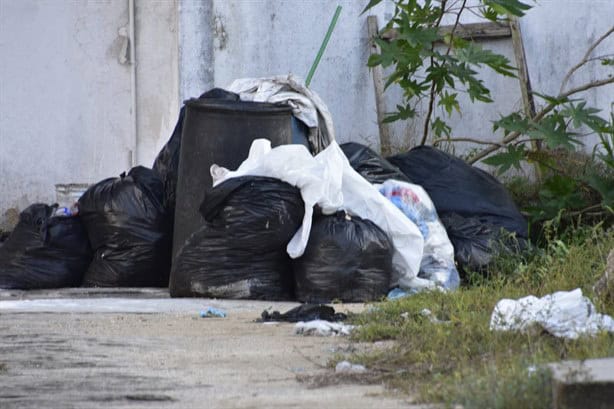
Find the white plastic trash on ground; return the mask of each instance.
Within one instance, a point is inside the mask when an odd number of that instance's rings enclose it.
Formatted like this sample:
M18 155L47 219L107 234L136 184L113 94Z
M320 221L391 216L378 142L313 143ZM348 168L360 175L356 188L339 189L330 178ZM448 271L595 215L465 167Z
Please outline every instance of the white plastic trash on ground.
M420 266L419 276L435 283L445 289L457 289L460 283L460 277L455 265L454 256L454 248L448 237L445 228L439 219L434 205L425 190L418 185L395 180L388 180L380 185L375 185L381 194L387 198L413 222L417 225L425 241L422 259Z
M342 335L350 335L351 331L355 328L355 326L338 322L331 322L323 320L314 320L310 321L295 323L294 334L301 335L333 336Z
M600 331L614 332L614 319L607 315L597 313L594 306L589 299L583 296L582 292L579 288L572 291L561 291L539 298L531 295L517 300L505 299L500 300L495 307L491 317L490 326L491 330L508 331L524 331L537 324L556 337L575 339L584 335L594 335Z
M311 229L313 206L318 203L324 214L332 214L338 210L344 210L350 214L372 221L388 234L395 248L393 263L396 271L391 283L405 289L435 288L435 283L418 277L424 244L424 240L417 226L350 166L349 162L336 142L332 141L328 147L314 157L310 153L303 145L284 145L272 148L269 140L259 139L252 143L248 157L235 172L214 165L211 169L214 186L230 178L248 175L274 177L299 188L305 204L305 216L301 227L287 246L288 255L293 258L300 257L305 250Z

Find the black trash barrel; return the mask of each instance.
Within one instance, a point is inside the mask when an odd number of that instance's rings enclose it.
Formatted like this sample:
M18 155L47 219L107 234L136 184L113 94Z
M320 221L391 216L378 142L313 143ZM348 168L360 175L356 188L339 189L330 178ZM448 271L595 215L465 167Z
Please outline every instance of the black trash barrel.
M173 258L188 238L204 224L204 220L199 212L199 208L204 198L205 189L213 187L209 168L214 164L234 170L247 158L252 141L259 138L268 138L274 146L293 143L292 112L289 106L264 103L241 101L207 100L192 99L186 102L186 108L183 126L176 198L173 250Z

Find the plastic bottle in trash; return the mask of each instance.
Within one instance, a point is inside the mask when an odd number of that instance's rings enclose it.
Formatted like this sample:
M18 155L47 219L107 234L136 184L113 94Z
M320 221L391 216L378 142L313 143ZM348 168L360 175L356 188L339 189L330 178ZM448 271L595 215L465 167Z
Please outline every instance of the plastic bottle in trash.
M59 217L68 217L72 216L72 214L71 209L70 209L66 207L60 207L58 208L57 208L54 214L54 216Z

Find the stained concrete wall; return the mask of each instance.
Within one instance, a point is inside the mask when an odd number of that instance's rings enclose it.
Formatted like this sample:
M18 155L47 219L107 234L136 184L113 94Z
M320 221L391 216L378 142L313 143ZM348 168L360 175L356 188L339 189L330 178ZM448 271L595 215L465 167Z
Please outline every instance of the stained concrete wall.
M180 70L181 94L183 98L193 96L213 86L225 86L235 78L292 73L305 77L318 49L337 4L343 7L338 23L311 86L326 102L333 116L338 140L342 142L353 140L365 143L377 149L379 145L373 86L370 72L366 66L369 51L366 18L361 12L367 1L343 0L332 2L325 0L295 1L269 0L252 0L238 1L214 0L207 2L182 0L191 13L180 15L183 33L181 49L193 51L194 55L184 54ZM610 27L614 14L611 0L543 0L534 6L521 21L521 25L533 88L542 92L557 93L565 73L579 60L590 44ZM518 80L504 78L485 69L479 74L490 89L494 104L472 104L461 95L462 115L455 114L449 121L455 136L492 140L501 137L492 133L492 121L523 107ZM422 120L392 123L393 142L398 150L413 145L422 133ZM586 94L589 102L609 113L614 87L610 86ZM515 65L511 38L484 42L482 46L504 55ZM588 69L578 73L572 85L588 79L601 78L608 75L608 69L593 63ZM377 14L381 27L391 14L393 9L391 1L385 1L367 14ZM392 111L401 98L401 91L392 87L385 93L387 109ZM599 46L598 54L613 53L613 37ZM477 17L467 13L463 22L480 21ZM460 151L472 148L468 146L459 146ZM467 5L474 5L477 0L470 0Z
M136 68L137 142L136 163L151 167L160 147L168 140L177 120L179 105L179 82L178 13L179 0L152 1L148 0L135 1Z
M379 148L378 131L371 73L366 66L369 51L366 16L360 14L366 1L291 0L174 0L154 1L136 0L136 116L132 111L131 65L119 61L125 39L118 30L128 25L128 0L98 1L0 0L0 225L8 208L22 208L35 201L54 201L54 183L97 181L128 169L131 149L133 162L149 166L173 128L180 102L215 86L225 86L236 78L291 73L306 76L338 3L344 9L311 86L330 107L339 142L354 140ZM542 0L520 21L534 90L556 93L567 70L580 59L590 43L611 26L614 15L611 0ZM462 104L464 113L449 120L455 135L493 140L491 121L522 106L518 82L484 71L481 75L492 93L495 104ZM422 121L391 124L395 147L409 147L421 133ZM613 85L584 94L590 103L608 112L611 108ZM611 74L611 68L593 64L573 76L570 86ZM482 45L513 59L511 39L484 42ZM380 26L392 15L391 1L387 0L369 13L379 16ZM385 94L389 111L400 101L400 90L392 87ZM595 51L599 55L614 52L614 39L610 38ZM136 117L136 147L132 129Z
M0 229L10 215L34 202L54 202L56 183L82 182L93 183L126 170L133 164L151 165L157 151L169 136L177 117L178 105L178 76L177 17L178 1L135 1L135 19L136 79L134 88L131 78L132 65L128 47L129 25L128 0L63 1L43 0L0 0L0 154ZM135 89L136 116L133 112L132 95Z
M128 16L126 7L117 7L108 2L63 2L24 0L24 1L0 1L0 87L0 210L14 207L22 208L35 201L53 201L54 183L92 182L101 177L117 174L127 166L127 151L131 146L130 123L130 66L118 63L123 40L118 33L119 28L128 24Z

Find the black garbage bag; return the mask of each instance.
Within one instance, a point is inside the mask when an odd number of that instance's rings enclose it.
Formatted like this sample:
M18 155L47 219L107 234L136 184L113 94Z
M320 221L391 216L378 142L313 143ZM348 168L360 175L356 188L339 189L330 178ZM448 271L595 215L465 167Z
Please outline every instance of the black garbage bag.
M171 136L167 143L161 150L157 156L153 164L153 170L157 172L161 179L164 185L164 204L171 219L171 223L174 218L174 214L177 182L178 178L178 169L180 157L181 140L183 125L183 121L185 114L185 106L181 108L178 120ZM202 94L198 99L212 99L238 101L239 95L219 88L215 88Z
M92 258L92 252L84 226L79 216L53 216L57 206L50 206L43 204L33 204L24 210L20 215L20 220L11 234L0 248L0 288L19 289L38 289L80 286L85 272Z
M521 214L504 186L495 177L480 169L469 165L462 160L437 149L426 146L421 146L404 153L389 157L388 160L395 165L414 183L422 186L430 196L440 217L452 212L464 217L477 217L483 222L497 227L501 227L521 238L528 238L528 227L527 222Z
M277 311L269 312L268 310L264 310L261 314L260 322L280 321L281 322L293 322L319 320L323 320L331 322L337 322L347 319L347 315L343 313L336 313L333 307L321 304L303 304L284 313Z
M440 218L454 247L455 259L459 267L459 272L464 275L469 271L484 272L486 268L497 256L503 254L516 253L526 248L527 242L524 238L516 237L501 227L493 225L477 217L463 217L454 213L448 213Z
M505 188L495 177L480 169L469 165L462 160L432 147L422 146L387 159L400 168L412 182L423 186L430 196L444 225L455 250L455 259L462 275L468 270L483 271L499 253L516 251L524 245L528 236L528 225ZM510 238L510 233L516 237Z
M355 216L351 217L342 212L329 216L319 216L314 219L308 243L304 255L293 261L295 281L295 290L297 299L304 302L327 303L337 299L346 302L362 302L375 300L385 295L389 289L393 267L392 263L393 245L385 232L372 222Z
M206 191L201 211L206 221L205 225L193 234L179 250L173 264L170 282L171 297L198 296L244 299L292 299L293 286L291 262L285 247L301 225L304 213L304 204L299 189L275 178L246 176L230 179L213 188Z
M0 231L0 245L1 247L6 240L7 240L10 235L10 232L6 231Z
M85 225L94 253L94 258L85 275L83 285L87 286L116 287L167 286L170 267L171 238L170 233L170 222L163 203L163 185L157 174L150 169L138 166L117 178L108 178L89 188L79 200L80 215Z
M339 145L348 159L352 168L372 184L378 183L379 184L383 183L387 180L392 179L399 180L405 182L411 181L394 165L366 146L357 143L351 142Z

